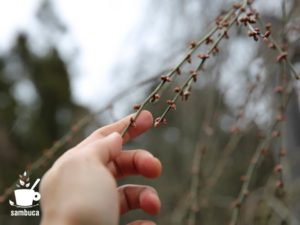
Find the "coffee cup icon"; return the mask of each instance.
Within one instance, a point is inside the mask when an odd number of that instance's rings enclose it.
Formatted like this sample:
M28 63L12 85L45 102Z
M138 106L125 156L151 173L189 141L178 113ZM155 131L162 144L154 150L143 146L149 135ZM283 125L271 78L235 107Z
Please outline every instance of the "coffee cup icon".
M25 206L23 207L31 206L33 205L33 201L39 201L41 197L40 193L35 191L34 189L37 185L39 183L40 179L37 179L33 185L30 189L18 189L14 191L16 202L17 205L20 206ZM27 187L30 184L25 185L25 184L26 183L20 181L20 183L23 187L24 185ZM10 204L13 205L13 203L11 200Z
M22 206L31 206L33 205L33 201L39 201L41 197L40 193L35 191L31 189L19 189L14 191L16 202L17 205Z

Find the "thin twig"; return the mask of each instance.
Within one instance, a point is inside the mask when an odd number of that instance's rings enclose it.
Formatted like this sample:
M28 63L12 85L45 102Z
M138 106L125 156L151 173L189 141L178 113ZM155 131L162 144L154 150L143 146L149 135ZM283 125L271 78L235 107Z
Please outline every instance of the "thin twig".
M179 76L181 67L184 63L189 61L193 53L210 37L219 29L218 26L215 25L206 35L197 42L179 63L175 66L173 70L172 70L166 75L156 87L146 98L139 107L135 114L131 119L130 123L126 126L122 133L122 136L124 136L130 127L137 119L142 111L146 106L155 96L162 88L167 82L171 81L171 80L177 73ZM226 21L232 14L234 11L234 9L231 9L224 17L221 21ZM247 1L244 0L244 6ZM176 100L178 97L177 95Z
M192 177L190 191L189 200L190 198L190 210L189 215L187 221L188 221L188 225L195 225L196 223L196 214L198 211L198 200L197 200L199 185L200 167L203 155L204 155L205 151L205 146L201 146L201 145L202 144L198 143L195 150L193 159L192 170Z
M267 37L260 32L256 31L252 24L248 22L246 22L247 24L247 26L254 35L255 32L255 34L264 40L267 40L274 45L275 49L278 51L279 55L283 55L285 56L281 59L285 61L287 61L286 62L290 69L296 80L300 80L300 76L299 75L296 71L296 70L289 59L287 57L287 53L282 50L282 49L271 34ZM258 21L260 26L263 26L263 22L262 21L258 16L257 21Z
M174 108L173 105L174 103L175 105L179 97L180 96L184 95L185 90L189 91L191 87L193 82L196 82L197 79L194 77L197 77L202 69L206 61L209 57L213 51L218 45L225 36L227 35L228 31L237 19L240 14L236 14L232 20L229 23L227 27L223 28L223 32L220 32L220 35L211 47L204 56L194 72L184 81L180 88L180 91L176 93L174 97L169 101L173 104L169 104L168 106L162 114L157 120L155 125L158 126L165 118L167 114L170 110Z
M236 225L239 217L240 211L240 209L244 201L248 195L249 193L249 188L254 172L257 167L257 166L263 155L261 151L268 146L268 144L272 139L274 136L273 132L274 130L277 126L279 122L278 120L275 120L272 125L269 129L267 133L267 136L262 142L256 149L254 153L250 164L248 168L246 173L244 182L240 191L237 199L235 203L234 209L231 217L230 224L231 225ZM286 107L289 101L293 87L290 81L289 85L286 90L288 98L284 107Z

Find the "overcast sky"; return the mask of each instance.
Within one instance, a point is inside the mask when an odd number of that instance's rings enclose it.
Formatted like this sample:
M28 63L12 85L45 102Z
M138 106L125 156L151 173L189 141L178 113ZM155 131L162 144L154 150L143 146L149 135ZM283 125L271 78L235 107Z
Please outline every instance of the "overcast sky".
M57 13L66 25L69 31L68 37L58 44L61 53L67 53L69 47L78 47L79 53L70 68L73 93L76 101L97 110L108 100L111 94L117 94L118 91L112 90L111 77L119 78L118 74L113 74L112 70L118 61L117 60L120 55L125 56L129 51L133 51L136 47L134 41L128 42L127 38L135 29L140 23L144 17L145 4L149 1L135 0L128 1L118 0L74 0L52 0ZM4 51L8 49L13 41L17 31L23 30L27 30L39 37L41 34L34 19L36 10L40 4L41 0L0 0L0 51ZM258 1L260 9L271 10L280 9L280 1L266 0L262 1ZM157 37L163 36L163 33L157 31L156 32L142 36L145 40L153 38L153 33ZM24 84L20 97L29 96L31 94L23 95L25 89L30 92L30 88L26 89ZM126 52L120 52L126 44ZM155 22L161 22L156 18Z
M52 0L58 13L69 29L69 33L72 38L67 41L73 40L73 46L77 46L79 50L79 54L73 68L71 71L75 77L72 81L73 92L77 101L81 103L99 109L99 105L95 106L99 101L99 97L110 93L110 88L108 76L116 60L115 59L120 52L121 46L125 44L125 39L138 23L142 6L141 1L135 0L128 1L116 0L103 1L79 0L74 1L70 0ZM34 31L36 29L34 21L35 12L41 0L0 0L0 34L0 51L4 51L8 49L13 41L17 31L24 30ZM67 45L71 43L61 43L61 45ZM62 50L65 46L60 46Z

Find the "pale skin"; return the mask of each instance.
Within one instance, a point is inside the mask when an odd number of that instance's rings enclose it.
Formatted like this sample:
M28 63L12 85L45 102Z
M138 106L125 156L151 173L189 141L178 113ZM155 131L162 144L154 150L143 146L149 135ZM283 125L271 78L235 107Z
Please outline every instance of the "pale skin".
M150 186L130 184L118 187L117 186L116 180L125 176L140 175L149 178L155 178L159 176L161 172L161 165L160 161L147 151L140 149L124 151L123 144L143 133L152 126L153 120L151 113L147 111L143 111L136 122L136 126L130 128L123 138L120 134L130 121L130 116L124 118L117 122L101 128L97 130L79 144L62 155L47 172L42 179L40 190L42 198L41 199L42 218L41 225L115 225L119 224L120 216L131 210L137 209L141 209L153 216L159 212L161 203L156 190ZM155 223L145 220L136 220L129 225L154 225Z

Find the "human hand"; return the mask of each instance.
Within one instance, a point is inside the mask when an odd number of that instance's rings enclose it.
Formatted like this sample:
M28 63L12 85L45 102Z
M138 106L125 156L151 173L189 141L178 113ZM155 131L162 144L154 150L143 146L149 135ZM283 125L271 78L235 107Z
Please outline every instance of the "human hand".
M161 165L160 161L145 150L136 150L122 151L123 144L149 129L152 125L153 119L151 113L147 111L143 111L137 120L135 127L130 127L123 139L120 134L130 121L130 115L117 122L101 128L97 130L79 144L62 155L47 172L42 179L40 190L41 193L42 225L65 225L69 224L76 225L84 224L85 225L114 225L118 224L120 215L134 209L141 209L150 214L157 214L160 209L160 201L155 189L151 187L142 185L125 185L117 188L116 179L127 176L134 175L141 175L151 179L159 176L161 172ZM155 223L150 221L140 220L129 224L132 225L151 225Z

